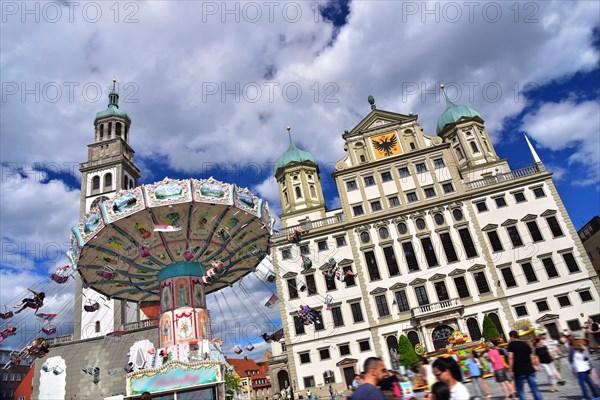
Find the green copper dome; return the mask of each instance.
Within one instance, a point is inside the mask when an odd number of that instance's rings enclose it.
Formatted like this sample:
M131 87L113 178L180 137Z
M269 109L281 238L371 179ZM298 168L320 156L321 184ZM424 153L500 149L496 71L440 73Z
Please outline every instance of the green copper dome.
M444 96L446 100L446 109L438 119L437 124L436 133L439 134L443 130L446 125L456 123L462 118L481 117L479 113L475 110L467 106L463 105L457 105L449 100L444 91Z
M310 152L302 150L296 147L293 143L291 137L290 130L288 127L288 132L290 139L290 144L288 148L277 160L275 166L276 170L284 167L292 163L299 163L309 161L316 165L316 161L314 157Z
M113 80L113 88L109 94L109 103L106 109L97 113L96 116L96 120L106 117L111 116L115 116L124 118L130 121L130 119L126 112L120 110L118 104L118 100L119 96L115 89L115 85L116 81Z

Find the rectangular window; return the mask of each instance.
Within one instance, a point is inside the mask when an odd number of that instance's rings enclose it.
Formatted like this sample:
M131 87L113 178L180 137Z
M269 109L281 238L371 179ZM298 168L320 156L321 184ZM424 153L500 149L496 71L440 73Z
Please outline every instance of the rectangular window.
M310 353L306 352L307 353L300 353L299 355L300 359L300 363L303 364L310 363Z
M572 253L563 253L562 256L568 269L570 273L573 273L580 272L580 269Z
M373 251L365 251L364 253L367 266L369 275L371 281L381 279L375 256Z
M480 294L489 293L490 289L484 272L480 271L481 272L475 272L473 275L478 288Z
M564 295L562 296L558 296L557 299L559 303L560 306L563 307L571 306L571 303L569 298L568 295Z
M538 280L535 272L533 268L531 263L527 262L522 264L523 271L527 281L529 283L537 282Z
M504 196L500 197L498 197L494 199L496 204L497 208L501 208L507 206L507 204L505 200Z
M507 267L501 269L502 274L507 288L514 287L518 286L517 285L516 281L512 272L512 271L511 267Z
M438 282L434 282L434 287L439 301L444 301L449 300L449 295L444 281L436 281Z
M369 203L371 204L371 208L373 212L381 211L382 209L381 203L379 200Z
M367 340L359 341L359 348L361 352L368 351L370 350L370 343L368 339Z
M567 323L568 328L573 332L575 332L581 329L581 324L579 319L572 319L574 320L570 320L566 321Z
M291 258L291 253L290 249L283 249L282 252L282 259L286 260Z
M398 169L399 174L400 178L405 178L411 175L407 167L402 167Z
M370 186L375 185L375 181L373 177L374 176L366 176L368 177L364 177L364 182L366 187Z
M445 233L440 233L440 238L446 257L446 258L449 263L458 261L458 258L452 241L449 233L447 232L443 232Z
M345 344L346 345L339 345L339 348L340 356L344 356L349 355L351 354L349 345Z
M304 323L298 316L294 316L293 318L294 320L294 324L296 335L304 334L305 332Z
M387 299L385 294L375 296L375 299L379 317L383 317L391 315L390 314L388 306Z
M434 188L433 187L429 187L424 189L425 197L427 198L431 198L436 196L436 193Z
M358 188L356 182L357 181L351 180L353 181L348 181L346 182L347 190L348 191L356 190Z
M430 303L429 302L426 290L424 286L417 286L419 287L415 287L415 292L418 302L419 306L427 305Z
M543 188L539 187L538 188L534 188L533 191L535 198L539 198L544 197L546 196L544 191Z
M515 306L515 310L516 314L518 317L527 316L528 314L527 310L524 304L519 306Z
M347 245L346 241L345 236L339 236L341 237L336 237L336 243L337 247L342 247Z
M479 213L480 212L488 211L487 205L485 201L483 201L475 203L476 207Z
M511 240L513 247L519 247L523 245L523 243L519 233L516 227L514 226L509 226L508 228L507 226L507 231Z
M410 309L406 293L403 289L399 291L395 292L395 296L398 307L400 312L405 312L410 311Z
M287 280L288 288L290 299L295 299L299 297L298 292L296 285L296 281L295 278L293 278Z
M338 305L337 307L332 307L331 311L334 325L336 327L344 325L341 309Z
M526 225L530 233L532 240L535 242L544 240L542 235L536 222L537 221L530 221L526 223Z
M354 216L359 216L364 214L363 206L362 205L352 206Z
M407 201L410 203L418 201L418 197L416 193L417 192L408 192L407 194L406 192Z
M308 376L310 377L305 377L303 378L304 386L305 388L310 387L314 387L315 385L315 383L314 376Z
M459 298L469 298L470 294L468 288L465 278L463 276L459 276L454 278L455 285L459 296Z
M464 229L459 229L459 234L464 248L467 256L467 258L472 258L477 256L477 252L469 231L468 228L462 228Z
M354 276L346 275L344 281L347 287L355 286L356 285L355 281ZM352 269L351 265L346 265L348 266L344 266L343 269L344 273L349 272L347 271L352 271Z
M523 192L517 192L519 193L514 193L514 196L516 203L526 202L526 198Z
M306 278L306 284L308 292L308 295L312 295L317 293L317 291L315 279L313 274L309 274L311 275L306 275L305 280Z
M583 290L585 291L580 291L579 294L582 302L594 301L590 291L588 290Z
M381 173L381 178L383 182L393 181L392 180L392 175L390 171L386 171Z
M364 320L360 303L352 303L350 305L353 317L354 323L363 322Z
M2 375L2 380L6 382L8 379L8 375L5 371Z
M399 274L399 269L393 248L391 246L383 248L388 270L390 277L395 276Z
M408 268L410 272L414 271L418 271L420 269L418 263L414 250L412 243L413 242L407 241L409 242L403 242L402 245L406 262L408 266Z
M536 301L535 303L537 307L539 312L542 312L549 311L549 307L547 301L545 300L539 300L541 301Z
M559 275L553 262L552 258L546 258L542 260L542 262L546 271L548 275L548 278L552 278L560 276Z
M553 216L550 216L546 218L548 224L550 228L554 238L561 236L563 236L563 232L559 224L557 219Z
M315 312L317 319L318 320L314 323L315 331L320 331L325 329L325 327L324 325L321 311L315 310L313 311Z
M319 350L320 359L322 360L326 360L331 358L330 355L329 348L325 348Z
M488 236L488 238L492 247L492 250L495 252L503 251L504 250L501 242L497 232L494 230L495 231L490 231L486 232Z
M452 183L445 183L441 185L445 194L452 193L455 191Z
M433 160L434 166L434 168L439 169L437 168L442 168L446 166L442 158L438 158L440 159L435 159Z
M416 172L419 173L427 172L427 168L425 163L419 163L415 165Z
M395 207L400 206L400 202L397 196L393 196L393 197L388 198L390 207Z
M101 321L95 321L95 333L99 333L101 331L100 322Z
M300 252L303 256L304 255L310 254L310 250L308 245L301 245L300 248Z
M435 253L431 239L428 237L424 237L420 239L423 250L425 254L427 263L429 267L434 267L439 265L437 257Z
M337 289L336 284L336 280L335 278L333 279L325 279L326 286L326 290L329 291L335 290Z
M317 242L318 248L319 251L323 251L328 249L327 241L325 240Z

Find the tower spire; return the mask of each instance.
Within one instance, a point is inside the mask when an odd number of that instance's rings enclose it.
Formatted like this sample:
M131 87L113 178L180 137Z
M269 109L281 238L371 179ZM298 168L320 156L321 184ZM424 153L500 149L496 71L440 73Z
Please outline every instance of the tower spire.
M287 126L286 129L287 130L290 144L290 146L293 146L293 143L291 135L291 127L289 126Z
M542 163L540 158L537 153L535 149L528 138L526 134L524 132L524 136L531 154L535 163Z
M445 85L444 84L440 84L440 88L446 102L446 108L449 108L453 106L456 106L456 104L451 101L448 97L444 89L445 89Z
M108 107L113 106L117 108L118 108L118 100L119 96L116 90L116 78L113 78L112 82L113 82L112 90L109 94L109 102Z

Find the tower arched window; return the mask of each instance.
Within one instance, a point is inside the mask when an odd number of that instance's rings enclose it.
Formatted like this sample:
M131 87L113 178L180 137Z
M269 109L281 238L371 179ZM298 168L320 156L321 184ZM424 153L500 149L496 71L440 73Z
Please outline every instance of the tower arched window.
M130 179L129 182L129 188L134 188L134 183L133 179Z
M104 124L100 124L99 133L99 141L102 141L104 138Z
M112 131L112 122L110 122L108 123L108 127L107 138L110 139L111 139Z
M459 160L465 159L464 158L464 156L460 148L458 147L456 148L455 149L455 150L457 154Z
M124 138L124 139L127 143L128 137L128 127L129 126L125 125Z
M315 198L316 196L317 198L316 190L314 185L311 185L310 188L311 197Z
M468 319L467 320L467 326L471 340L476 341L480 340L482 336L481 330L480 330L478 322L475 318L470 318Z
M473 153L479 153L479 150L475 142L471 140L470 145Z
M94 176L92 179L92 190L95 191L100 189L100 177L98 176Z
M287 191L284 191L283 193L286 206L287 205L289 204L289 200Z
M113 174L109 173L104 176L104 186L105 190L107 189L111 189L112 187L112 175Z
M116 137L121 137L122 124L119 122L117 122L116 125Z
M487 142L487 141L484 140L483 142L485 146L487 152L491 152L490 148Z
M295 187L296 198L300 199L301 197L302 199L302 195L300 187L296 186L298 187Z

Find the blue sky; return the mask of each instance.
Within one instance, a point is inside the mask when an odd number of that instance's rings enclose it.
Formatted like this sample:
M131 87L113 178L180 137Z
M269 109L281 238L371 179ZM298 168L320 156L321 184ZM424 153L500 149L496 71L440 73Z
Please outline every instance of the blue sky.
M600 114L598 105L600 85L600 5L596 2L476 3L471 11L461 3L425 2L278 2L270 9L262 3L208 2L149 2L120 3L118 9L105 3L70 10L64 5L49 7L39 3L38 15L24 13L19 2L4 7L1 41L2 98L0 104L0 158L3 165L0 198L2 254L0 276L0 306L21 298L27 286L47 285L47 274L66 261L61 255L78 215L80 177L77 164L87 159L87 145L92 141L94 114L105 108L112 78L119 80L120 106L132 117L131 140L144 184L167 177L176 178L211 176L246 187L268 199L276 212L280 209L272 164L288 145L285 127L290 124L295 143L314 154L321 166L324 194L330 207L338 207L337 189L330 175L333 165L344 156L342 132L353 128L370 110L366 97L373 94L378 108L406 114L414 112L427 133L434 135L436 120L446 107L437 86L444 82L452 100L480 111L499 155L507 158L514 169L533 164L522 134L526 132L549 170L577 229L600 211ZM57 310L73 301L72 288L58 290L51 303Z

